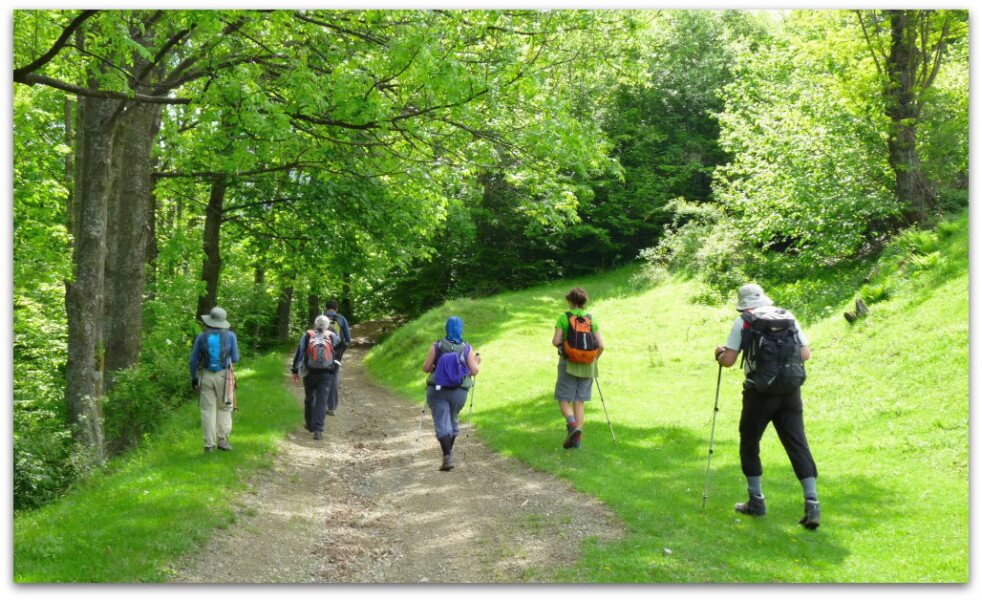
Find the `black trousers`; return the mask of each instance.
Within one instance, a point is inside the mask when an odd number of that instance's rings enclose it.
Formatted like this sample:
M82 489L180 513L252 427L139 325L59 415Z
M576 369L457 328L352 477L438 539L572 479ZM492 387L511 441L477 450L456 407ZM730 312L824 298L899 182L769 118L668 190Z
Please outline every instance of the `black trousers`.
M327 409L329 392L334 380L334 373L326 371L310 371L303 380L305 391L305 423L308 430L323 432L325 416Z
M781 442L785 449L799 480L810 477L817 477L817 469L810 450L804 430L802 401L799 389L789 394L763 394L752 388L745 387L743 393L743 407L739 427L741 464L744 475L749 477L762 476L762 467L759 455L761 438L768 424L772 422Z

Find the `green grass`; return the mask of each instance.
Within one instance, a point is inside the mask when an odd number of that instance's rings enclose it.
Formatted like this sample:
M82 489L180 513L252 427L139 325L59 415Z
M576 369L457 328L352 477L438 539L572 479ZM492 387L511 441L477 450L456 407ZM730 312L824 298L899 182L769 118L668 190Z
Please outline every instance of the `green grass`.
M168 565L177 557L203 544L216 527L227 527L234 519L234 503L248 473L270 465L279 439L300 421L300 407L283 383L283 356L278 352L245 363L236 373L239 384L239 410L233 418L232 451L203 454L198 403L191 401L169 417L158 433L149 437L138 450L121 457L56 502L37 510L14 514L14 578L16 582L164 582L169 575Z
M811 532L796 524L803 510L800 487L772 427L765 433L761 448L769 513L764 519L737 518L731 507L747 493L737 457L741 375L733 369L724 373L708 504L701 509L716 373L711 350L723 341L736 313L730 305L715 307L690 302L702 292L697 282L672 280L648 291L633 289L628 268L592 278L565 281L486 299L452 301L400 329L370 354L366 362L374 377L416 402L423 400L423 375L419 369L429 343L442 335L444 319L453 313L464 318L465 334L485 359L474 393L474 418L480 437L498 451L563 478L609 505L627 525L627 537L611 544L586 544L582 560L562 574L570 581L759 582L966 582L968 578L968 215L939 227L937 243L920 234L908 248L888 250L871 284L889 286L889 297L879 298L867 318L851 326L840 315L853 304L840 293L838 305L805 323L814 351L803 393L806 428L818 466L823 525ZM612 443L597 393L587 410L583 449L571 452L560 449L564 425L552 396L557 358L549 345L556 317L564 310L563 295L573 285L582 285L592 294L590 308L599 320L608 348L600 362L600 380L619 444ZM936 259L913 260L937 252Z

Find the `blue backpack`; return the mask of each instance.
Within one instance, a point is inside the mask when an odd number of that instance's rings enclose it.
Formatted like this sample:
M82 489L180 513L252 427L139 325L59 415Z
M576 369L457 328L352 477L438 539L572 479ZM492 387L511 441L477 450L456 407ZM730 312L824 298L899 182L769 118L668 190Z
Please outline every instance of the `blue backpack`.
M229 350L228 331L215 329L210 329L206 332L205 343L202 350L202 356L200 362L201 366L210 371L216 372L225 369L228 362Z
M469 389L473 383L464 355L469 346L463 343L459 344L444 339L435 343L437 351L437 356L434 369L427 379L427 385L433 385L438 389L453 389L460 388Z

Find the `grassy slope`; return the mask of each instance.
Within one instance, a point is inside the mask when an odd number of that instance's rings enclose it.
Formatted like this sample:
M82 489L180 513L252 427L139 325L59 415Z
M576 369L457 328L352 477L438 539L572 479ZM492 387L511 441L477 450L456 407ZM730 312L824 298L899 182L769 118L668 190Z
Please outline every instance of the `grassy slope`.
M968 294L967 217L950 226L941 243L940 260L909 276L890 274L893 298L873 305L871 317L851 327L837 314L806 326L815 351L804 391L806 427L818 466L824 525L812 533L796 525L802 510L800 488L772 427L765 434L761 447L769 515L763 519L737 518L731 504L746 497L738 456L739 373L724 372L709 501L704 511L701 504L716 375L711 349L724 340L735 313L731 307L708 307L686 301L699 291L693 282L672 282L643 292L632 289L627 269L594 278L562 282L482 300L453 300L398 331L367 358L373 376L417 402L422 400L423 376L419 371L428 343L442 335L442 321L452 313L465 319L465 337L480 350L485 364L475 391L474 420L482 438L499 451L570 480L579 489L595 495L617 512L630 528L625 540L606 546L588 545L584 558L565 575L573 581L895 582L968 581ZM562 296L573 283L585 286L609 347L601 362L601 382L619 445L613 445L596 392L587 412L583 450L566 452L560 448L564 427L552 397L556 359L549 346L554 321L564 308Z
M216 527L226 527L234 518L232 502L246 475L256 469L270 464L277 440L301 420L299 405L283 384L283 358L278 352L258 359L237 371L240 409L234 417L232 440L234 451L203 454L198 403L188 402L136 451L121 458L58 501L41 509L14 515L15 582L116 582L165 581L170 561L204 542Z

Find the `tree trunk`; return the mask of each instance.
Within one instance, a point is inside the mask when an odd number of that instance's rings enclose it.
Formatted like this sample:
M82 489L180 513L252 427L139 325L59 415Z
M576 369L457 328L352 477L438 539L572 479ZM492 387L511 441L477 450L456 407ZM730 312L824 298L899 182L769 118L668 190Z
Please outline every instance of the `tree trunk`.
M146 256L150 226L153 144L160 126L160 105L148 104L134 104L127 107L120 116L113 141L112 173L109 203L109 220L105 277L105 315L103 320L107 371L109 375L106 388L111 387L113 373L139 363L141 345L142 317Z
M76 176L75 171L76 166L75 153L76 142L75 138L76 120L76 102L66 95L64 102L65 131L64 140L69 151L65 156L65 185L68 192L66 202L66 228L70 235L74 233L77 220L76 209L76 204L74 200L74 188Z
M891 48L886 63L887 80L885 92L886 112L891 121L888 143L888 156L891 167L895 174L895 197L906 210L908 221L923 223L935 202L935 192L921 170L917 146L917 126L921 117L917 93L917 77L921 55L917 47L918 27L911 20L910 10L887 10L891 26Z
M74 193L74 223L73 282L66 282L66 304L68 339L66 398L73 435L76 441L89 451L94 462L100 465L105 459L101 403L103 393L105 364L101 322L104 314L104 296L107 218L113 136L117 114L118 101L99 98L80 98L76 150L76 183Z
M150 300L156 297L157 269L157 258L159 255L159 247L157 241L157 233L158 203L156 195L156 180L152 180L148 196L149 207L148 216L148 235L145 256L147 272L146 275L147 299Z
M352 276L350 272L345 271L342 275L342 292L339 307L341 314L345 316L349 323L354 324L356 321L353 312L353 302L351 288L351 280Z
M320 299L313 289L313 284L311 284L311 290L307 297L308 305L308 323L312 325L315 318L322 313L320 306Z
M223 205L228 181L223 177L216 177L212 182L209 200L206 210L206 216L203 241L204 257L201 277L206 283L205 293L199 297L197 312L198 316L206 314L216 305L219 279L221 268L220 245L220 231L223 218Z
M276 340L281 343L290 341L290 317L294 286L291 284L282 289L277 306L276 333Z

